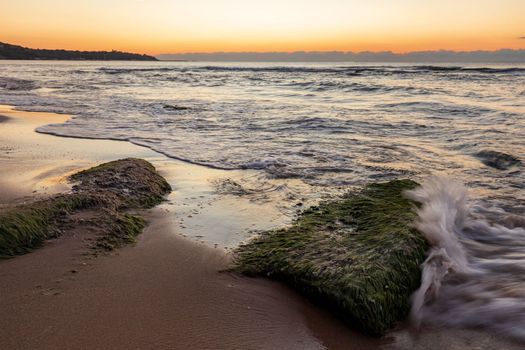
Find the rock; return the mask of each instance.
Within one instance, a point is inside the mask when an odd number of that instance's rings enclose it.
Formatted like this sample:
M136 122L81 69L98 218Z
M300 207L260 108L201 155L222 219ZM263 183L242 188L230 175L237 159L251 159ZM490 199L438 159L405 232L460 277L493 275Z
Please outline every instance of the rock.
M287 283L307 296L328 307L353 325L374 336L380 336L409 314L409 296L419 287L421 274L420 267L424 260L428 245L424 237L412 225L417 216L414 210L416 204L403 196L403 191L417 187L416 183L409 180L398 180L386 183L372 184L358 192L350 193L338 200L327 202L305 210L291 227L266 232L237 249L234 256L237 270L248 275L270 277Z
M164 109L172 111L182 111L191 109L188 107L184 107L182 106L172 105L167 104L163 106Z
M482 163L490 167L495 168L501 170L506 170L514 166L521 165L521 160L516 157L512 155L496 151L486 150L476 153L474 156L481 160Z
M129 209L147 209L159 204L171 190L170 185L158 174L153 166L145 160L129 158L103 164L74 174L70 179L78 182L73 188L72 193L55 195L46 199L10 208L0 213L0 259L26 253L39 246L47 239L60 236L63 232L64 225L86 225L84 218L75 218L75 214L85 211L96 212L95 218L86 222L102 233L96 240L94 246L107 251L134 241L134 237L141 232L145 224L144 219L124 212Z

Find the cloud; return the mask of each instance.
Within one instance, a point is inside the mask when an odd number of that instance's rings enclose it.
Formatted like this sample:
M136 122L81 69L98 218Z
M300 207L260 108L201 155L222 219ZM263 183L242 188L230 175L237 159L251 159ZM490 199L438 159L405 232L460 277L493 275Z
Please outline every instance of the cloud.
M520 36L522 37L518 37L518 39L525 40L525 36Z

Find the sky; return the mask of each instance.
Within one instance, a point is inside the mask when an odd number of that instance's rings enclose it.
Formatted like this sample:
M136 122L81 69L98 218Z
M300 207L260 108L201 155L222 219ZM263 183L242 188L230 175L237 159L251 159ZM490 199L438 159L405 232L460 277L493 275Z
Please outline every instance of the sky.
M525 0L306 0L46 0L1 0L0 41L36 48L58 48L88 50L119 50L153 54L169 53L226 51L231 52L251 51L255 52L326 51L385 51L402 52L445 49L463 51L525 48Z

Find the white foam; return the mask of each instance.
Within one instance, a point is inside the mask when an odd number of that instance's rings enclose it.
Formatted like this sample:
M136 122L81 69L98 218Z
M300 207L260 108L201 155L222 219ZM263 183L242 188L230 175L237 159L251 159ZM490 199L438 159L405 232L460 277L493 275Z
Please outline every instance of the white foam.
M419 219L416 226L425 236L432 246L426 259L422 266L422 286L413 294L411 316L416 325L424 324L445 325L463 327L487 327L521 339L525 339L525 231L523 227L524 217L516 215L510 215L499 209L486 208L480 205L469 204L468 191L462 184L447 178L433 177L414 190L406 192L408 196L422 204L418 211Z

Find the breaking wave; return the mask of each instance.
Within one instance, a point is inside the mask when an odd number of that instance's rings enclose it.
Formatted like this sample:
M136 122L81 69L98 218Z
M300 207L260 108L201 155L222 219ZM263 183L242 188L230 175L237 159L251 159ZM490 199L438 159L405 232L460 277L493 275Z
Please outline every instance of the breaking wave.
M445 178L434 177L428 180L420 187L408 192L408 196L421 204L417 228L424 234L431 246L428 257L422 266L422 279L420 289L413 295L411 316L416 325L425 324L464 327L486 327L525 341L525 216L508 213L501 209L489 207L469 199L467 190L461 183Z

